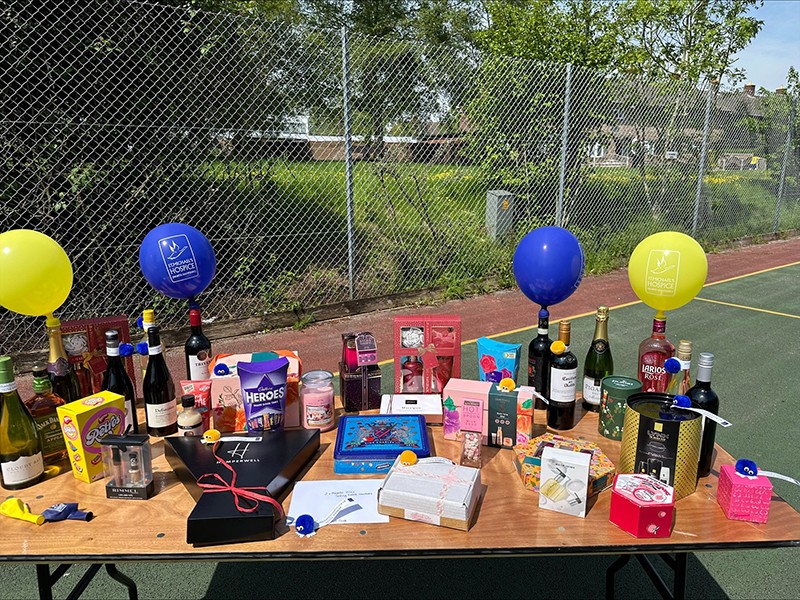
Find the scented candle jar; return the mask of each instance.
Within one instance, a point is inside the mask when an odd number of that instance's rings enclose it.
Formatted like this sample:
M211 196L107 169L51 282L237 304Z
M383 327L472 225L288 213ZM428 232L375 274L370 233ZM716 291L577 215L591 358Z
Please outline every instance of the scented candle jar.
M334 391L332 383L333 376L331 372L323 370L315 370L305 373L301 378L302 384L301 393L302 415L302 426L307 429L318 429L322 432L330 430L334 427Z

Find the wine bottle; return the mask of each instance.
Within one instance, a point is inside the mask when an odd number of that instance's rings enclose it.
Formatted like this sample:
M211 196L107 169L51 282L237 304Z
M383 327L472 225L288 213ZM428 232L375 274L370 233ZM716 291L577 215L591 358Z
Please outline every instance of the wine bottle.
M682 370L680 374L680 379L677 393L680 395L686 395L688 391L692 386L690 373L692 357L692 343L688 340L680 340L678 346L676 353L676 357L681 361L681 366Z
M50 465L66 458L67 454L66 446L57 413L57 407L65 404L64 399L54 393L45 364L36 362L33 366L33 387L34 395L23 403L33 419L40 442L44 463Z
M538 335L530 343L528 347L528 385L533 387L542 395L549 398L550 355L550 348L552 341L549 337L549 312L542 308L539 312ZM548 408L541 399L537 398L535 402L535 408L540 410Z
M48 317L46 322L49 348L49 352L47 368L54 393L63 399L67 403L82 399L80 387L72 366L69 362L63 344L61 333L61 324L59 319L55 317Z
M638 378L643 384L642 392L665 392L669 382L669 375L664 368L664 361L674 355L674 345L666 338L665 331L666 319L656 316L653 321L653 328L651 336L642 341L639 347Z
M693 407L703 409L715 414L719 414L719 399L716 393L711 387L711 376L714 360L714 354L705 352L699 354L697 375L695 385L689 389L687 395L691 401ZM703 424L700 454L698 469L698 477L703 477L709 474L713 465L713 456L715 440L716 424L713 420L703 417Z
M143 382L143 388L146 414L147 430L150 435L157 436L166 436L178 432L177 419L177 406L173 381L162 353L162 348L160 342L160 331L158 325L148 328L148 361L147 368Z
M601 382L603 378L613 374L613 361L608 338L608 321L609 309L604 305L597 308L594 336L585 360L583 376L583 406L587 411L599 412L601 399Z
M0 359L0 472L2 476L1 487L10 490L24 489L37 483L42 479L44 472L44 464L40 441L34 420L21 401L14 376L12 358L3 355Z
M156 326L154 311L151 309L145 309L140 320L140 326L144 333L144 336L136 346L139 357L139 362L143 381L146 372L149 356L147 351L148 339L148 332L150 328Z
M107 330L105 334L107 363L101 386L103 390L111 391L125 397L126 429L130 424L132 433L139 433L138 420L136 409L136 399L134 387L122 361L118 330ZM128 347L127 343L122 345Z
M559 339L551 343L550 376L550 401L547 407L547 424L554 429L561 430L571 429L574 425L576 398L577 371L578 365L577 359L570 349L571 322L562 320L559 324Z
M210 340L203 334L202 327L201 314L199 309L190 309L189 314L190 318L191 334L185 344L185 351L187 375L189 380L205 380L209 379L209 367L212 357Z

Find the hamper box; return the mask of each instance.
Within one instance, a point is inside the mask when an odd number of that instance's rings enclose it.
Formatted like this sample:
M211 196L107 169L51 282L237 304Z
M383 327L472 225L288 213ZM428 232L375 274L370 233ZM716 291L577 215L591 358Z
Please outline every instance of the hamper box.
M378 490L378 511L382 514L467 531L472 523L482 490L480 469L458 465L448 459L437 457L422 459L412 466L402 465L398 457Z
M425 419L422 415L405 416L397 415L345 415L340 418L334 448L334 473L385 473L390 469L395 459L405 450L412 450L419 459L431 455Z

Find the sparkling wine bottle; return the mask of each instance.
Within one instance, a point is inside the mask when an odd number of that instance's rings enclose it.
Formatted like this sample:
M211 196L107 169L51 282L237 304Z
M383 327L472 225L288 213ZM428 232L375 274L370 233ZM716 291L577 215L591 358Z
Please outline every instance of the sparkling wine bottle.
M38 483L44 475L44 464L40 441L34 420L21 401L14 376L12 358L3 355L0 359L0 472L2 476L2 487L9 490L23 489Z
M107 363L101 386L103 390L107 390L122 395L125 399L126 426L131 425L133 433L139 433L138 419L136 409L136 398L133 384L126 370L121 357L121 352L127 353L129 345L123 344L126 348L121 349L118 330L105 331Z
M55 317L48 317L46 322L49 348L47 369L54 393L68 403L82 398L81 391L78 380L72 366L69 362L63 344L61 333L61 324L59 319Z
M710 353L700 353L698 361L698 369L695 385L688 391L687 395L691 401L693 407L703 409L715 414L719 414L719 399L716 393L711 387L711 374L714 362L714 355ZM698 467L698 477L704 477L710 473L713 463L713 456L715 440L716 424L713 420L703 417L703 427L699 462Z
M552 341L549 337L549 312L545 309L540 309L537 336L528 345L528 385L533 387L542 395L549 398L550 364L551 353L550 348ZM541 399L537 398L535 404L535 409L546 409L547 407Z
M547 424L554 429L561 430L571 429L574 425L576 398L577 371L578 365L577 359L570 349L571 322L562 320L559 324L559 339L552 343L551 348L552 355L550 363L550 401L547 407Z
M177 419L177 406L173 381L162 353L159 326L154 326L148 329L148 363L143 385L147 426L147 432L154 436L166 436L178 432Z
M185 351L187 375L189 380L205 380L209 379L209 367L212 357L210 340L205 336L202 330L202 323L200 310L192 308L189 312L190 317L191 333L185 344Z
M681 368L680 379L677 393L681 395L686 395L688 391L692 386L690 373L692 357L692 343L688 340L680 340L678 346L676 353L676 357L681 361Z
M25 401L25 407L33 418L40 441L44 461L48 466L66 458L67 452L57 413L57 407L65 404L64 399L53 393L45 363L34 363L33 368L33 386L34 396Z
M653 323L653 328L651 336L642 341L639 347L638 378L643 384L642 392L665 392L669 382L669 375L664 368L664 362L674 355L674 345L666 338L665 331L666 319L655 316Z
M612 375L614 366L608 336L608 319L609 309L605 306L599 306L597 310L594 335L584 363L583 382L583 407L587 410L599 413L601 398L601 382L604 377Z

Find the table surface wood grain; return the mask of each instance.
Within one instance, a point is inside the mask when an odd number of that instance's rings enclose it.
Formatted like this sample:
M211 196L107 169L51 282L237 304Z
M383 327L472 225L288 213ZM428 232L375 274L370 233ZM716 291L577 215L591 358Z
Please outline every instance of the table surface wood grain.
M512 463L512 451L483 447L483 494L473 527L467 532L396 518L387 523L326 526L309 538L300 538L286 526L276 540L195 548L186 542L186 520L195 502L174 475L164 457L163 440L153 438L156 495L147 501L106 499L103 480L89 484L75 480L70 471L18 492L5 491L5 497L18 496L37 513L58 502L79 501L81 510L93 511L95 517L91 522L67 521L37 525L0 516L3 542L0 546L1 561L58 562L115 562L125 560L280 560L385 557L455 556L672 552L800 545L800 514L779 496L773 494L768 523L760 524L727 520L716 500L719 467L735 459L717 445L715 465L711 475L699 480L695 493L677 502L674 528L669 538L636 539L608 521L611 490L600 493L585 519L538 509L538 493L524 489ZM379 478L383 476L336 475L333 471L334 430L322 435L320 450L299 478L306 480ZM575 428L559 434L596 442L616 465L620 444L597 434L597 414L585 413ZM443 440L441 427L430 426L432 454L459 460L460 443ZM544 432L545 412L535 411L535 436ZM290 495L283 500L284 508L289 508Z

